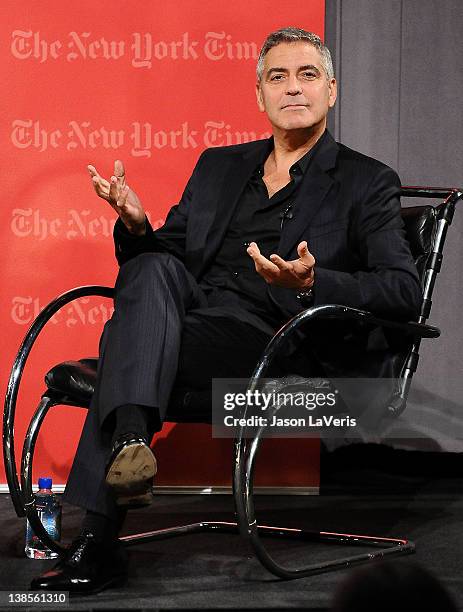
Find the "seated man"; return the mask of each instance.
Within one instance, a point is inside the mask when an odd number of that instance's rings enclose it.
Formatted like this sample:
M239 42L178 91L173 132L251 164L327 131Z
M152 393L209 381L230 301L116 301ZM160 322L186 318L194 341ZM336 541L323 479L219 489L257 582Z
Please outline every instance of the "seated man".
M248 378L270 338L283 323L309 305L336 303L369 310L375 314L408 320L417 316L421 298L420 282L403 232L399 199L400 182L395 172L381 163L336 143L326 129L327 113L336 101L336 85L329 51L316 35L297 28L287 28L268 35L258 59L256 92L259 110L267 114L274 136L268 140L206 150L201 155L178 205L172 207L162 228L154 232L134 191L127 184L123 164L117 160L110 182L101 177L93 166L88 166L97 195L109 202L119 216L114 232L116 256L121 266L115 289L115 311L101 338L97 384L65 493L65 500L88 510L79 536L56 567L33 581L32 589L55 589L74 592L92 592L122 582L127 576L126 558L116 538L127 506L149 503L156 462L149 445L153 433L160 430L174 389L208 391L213 378ZM358 341L348 367L358 375L375 376L374 343ZM330 364L323 354L323 342L314 341L314 355L327 370ZM332 365L330 374L336 373L337 364Z

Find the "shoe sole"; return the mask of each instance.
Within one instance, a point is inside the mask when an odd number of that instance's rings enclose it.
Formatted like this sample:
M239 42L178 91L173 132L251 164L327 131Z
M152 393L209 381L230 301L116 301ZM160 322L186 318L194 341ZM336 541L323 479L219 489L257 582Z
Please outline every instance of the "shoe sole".
M113 490L116 496L116 501L117 505L130 505L136 506L149 505L152 500L152 489L153 479L157 471L157 462L151 450L147 445L140 443L135 443L126 446L119 452L109 467L106 476L106 482Z

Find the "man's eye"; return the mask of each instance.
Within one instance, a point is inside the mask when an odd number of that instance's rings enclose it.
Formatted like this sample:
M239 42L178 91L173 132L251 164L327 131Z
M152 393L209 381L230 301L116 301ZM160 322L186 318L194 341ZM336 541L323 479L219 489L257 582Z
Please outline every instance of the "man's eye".
M307 71L303 73L303 77L304 76L307 78L316 78L317 74L312 71Z
M273 75L270 80L273 81L277 80L281 80L282 79L284 75L280 74L275 74L277 75Z

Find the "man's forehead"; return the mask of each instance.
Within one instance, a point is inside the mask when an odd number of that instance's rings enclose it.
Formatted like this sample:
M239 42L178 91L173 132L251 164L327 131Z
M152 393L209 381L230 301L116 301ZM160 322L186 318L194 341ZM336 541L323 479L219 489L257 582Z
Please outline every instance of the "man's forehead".
M300 41L287 43L283 42L270 49L264 58L265 71L275 67L302 67L310 64L321 68L322 66L320 53L311 43Z

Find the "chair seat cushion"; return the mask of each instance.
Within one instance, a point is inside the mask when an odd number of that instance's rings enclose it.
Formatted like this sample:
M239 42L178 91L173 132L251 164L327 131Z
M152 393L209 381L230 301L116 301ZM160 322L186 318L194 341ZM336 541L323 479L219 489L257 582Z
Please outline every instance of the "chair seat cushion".
M45 375L45 382L48 389L60 395L60 403L88 408L96 386L98 358L86 358L76 361L66 361L56 365ZM186 389L174 388L170 398L169 406L165 420L172 422L201 423L211 423L211 406L212 398L211 390L193 391Z
M53 367L45 376L45 382L48 388L54 391L65 395L83 407L88 407L95 388L97 373L97 366L98 362L97 358L88 358L77 361L65 361Z

